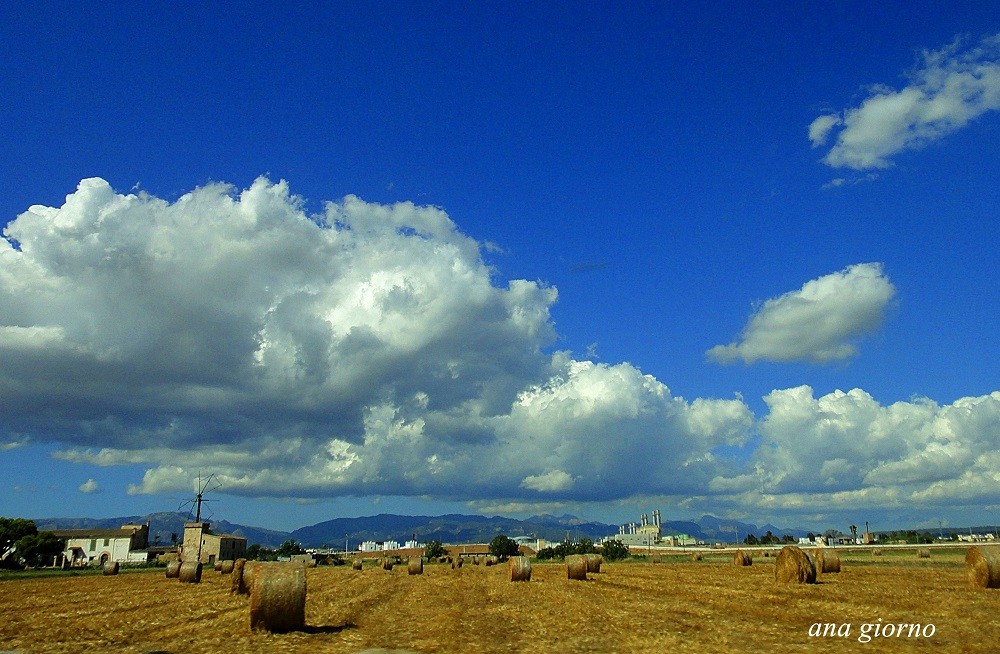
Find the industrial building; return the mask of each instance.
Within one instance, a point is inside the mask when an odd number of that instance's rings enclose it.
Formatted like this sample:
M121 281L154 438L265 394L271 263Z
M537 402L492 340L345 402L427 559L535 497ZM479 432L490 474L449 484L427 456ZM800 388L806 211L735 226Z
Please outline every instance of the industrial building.
M646 546L659 544L662 540L661 521L661 515L659 509L652 512L653 520L650 524L647 514L641 514L639 524L631 523L620 526L618 534L610 536L604 540L617 540L628 546Z

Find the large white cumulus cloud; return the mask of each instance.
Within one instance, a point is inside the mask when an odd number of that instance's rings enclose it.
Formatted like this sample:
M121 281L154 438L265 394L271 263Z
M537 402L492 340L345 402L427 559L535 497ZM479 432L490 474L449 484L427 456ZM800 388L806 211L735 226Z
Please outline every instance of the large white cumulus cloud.
M285 184L260 179L242 193L222 184L202 187L171 203L146 195L119 195L102 179L87 179L58 207L33 206L4 230L12 246L0 248L0 386L6 438L63 443L59 458L102 464L141 463L150 467L134 493L187 487L193 470L214 470L229 491L251 495L412 494L475 498L621 497L634 492L637 481L627 469L636 456L657 458L647 481L663 491L679 490L726 468L710 452L715 445L745 440L753 419L739 400L683 400L630 365L600 366L545 352L555 336L549 312L556 290L524 279L497 285L476 241L462 234L442 210L403 203L385 207L349 197L310 217Z
M858 507L925 507L942 504L997 503L1000 496L1000 391L977 397L960 398L950 405L941 405L925 397L884 406L863 390L837 391L816 398L812 388L805 386L774 391L764 398L770 411L759 427L763 442L756 450L745 475L714 478L709 487L720 495L729 494L734 504L750 504L784 510L805 509L833 511Z
M199 188L171 203L146 195L118 195L104 180L88 179L58 207L34 206L6 226L0 259L0 449L17 450L35 443L55 443L60 459L100 465L140 464L147 471L130 492L187 491L197 472L213 471L229 493L257 496L407 495L470 500L481 506L533 507L656 496L713 510L795 512L821 506L928 506L1000 500L1000 391L940 405L926 398L884 406L861 389L816 396L808 386L774 391L765 397L769 412L758 421L741 399L683 398L630 363L598 364L549 350L556 339L551 314L556 289L526 280L499 281L480 255L480 246L439 209L406 203L384 206L348 197L310 216L285 184L259 179L242 192L221 184ZM876 326L895 291L876 264L859 264L763 304L730 354L744 358L831 360L852 352L850 340Z

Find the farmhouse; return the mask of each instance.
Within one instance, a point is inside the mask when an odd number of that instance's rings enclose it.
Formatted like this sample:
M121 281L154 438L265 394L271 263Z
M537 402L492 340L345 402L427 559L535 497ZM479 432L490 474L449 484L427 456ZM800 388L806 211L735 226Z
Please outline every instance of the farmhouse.
M183 562L194 561L213 565L216 561L234 560L246 557L247 539L241 536L222 534L215 534L210 531L210 522L190 522L184 524L184 537L180 557Z
M129 563L145 563L150 559L151 553L148 545L149 523L141 525L133 524L125 524L119 529L75 529L53 530L54 535L67 541L63 555L65 564L75 568L90 565L101 565L108 562Z

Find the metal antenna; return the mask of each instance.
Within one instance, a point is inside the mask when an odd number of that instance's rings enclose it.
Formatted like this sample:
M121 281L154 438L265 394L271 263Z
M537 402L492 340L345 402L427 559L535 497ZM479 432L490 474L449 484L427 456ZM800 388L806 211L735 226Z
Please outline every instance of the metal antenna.
M212 501L204 498L205 493L216 491L223 485L216 479L214 473L203 479L199 471L196 497L181 504L178 511L185 507L190 507L187 514L190 516L193 509L195 516L195 522L201 522L202 505Z

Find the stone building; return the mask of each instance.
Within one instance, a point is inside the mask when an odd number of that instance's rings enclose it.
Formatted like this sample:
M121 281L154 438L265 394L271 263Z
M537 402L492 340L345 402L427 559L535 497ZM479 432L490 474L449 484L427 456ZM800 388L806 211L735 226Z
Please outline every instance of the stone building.
M245 558L247 549L247 539L241 536L222 534L215 534L210 531L210 522L190 522L184 524L184 537L180 555L182 561L198 561L204 564L213 564L217 561L234 560L238 558Z

